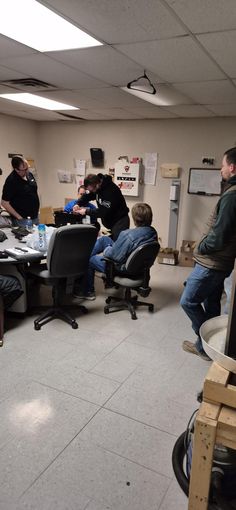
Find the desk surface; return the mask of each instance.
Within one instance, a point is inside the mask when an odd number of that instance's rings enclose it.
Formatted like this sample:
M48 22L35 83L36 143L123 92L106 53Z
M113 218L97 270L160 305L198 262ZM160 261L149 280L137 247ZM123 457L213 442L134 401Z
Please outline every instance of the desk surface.
M26 250L26 243L20 241L15 237L10 228L4 228L3 230L7 237L6 241L0 242L0 251L3 251L8 248L13 248L18 246L24 249L25 248ZM9 263L13 263L17 264L27 262L25 261L30 261L29 256L28 254L25 260L23 256L19 259L14 258L9 255L8 258L0 258L0 264L2 263L6 264ZM38 260L43 259L45 258L45 254L41 253L43 254L37 258L34 257L33 256L31 260Z

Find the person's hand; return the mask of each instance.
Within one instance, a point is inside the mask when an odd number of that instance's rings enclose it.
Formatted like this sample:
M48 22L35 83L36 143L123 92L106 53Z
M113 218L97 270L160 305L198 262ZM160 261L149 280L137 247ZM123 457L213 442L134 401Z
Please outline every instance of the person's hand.
M83 215L87 214L86 213L86 208L83 208L76 204L73 208L73 213Z
M79 207L77 203L75 206L74 204L72 211L73 209L73 213L78 213Z

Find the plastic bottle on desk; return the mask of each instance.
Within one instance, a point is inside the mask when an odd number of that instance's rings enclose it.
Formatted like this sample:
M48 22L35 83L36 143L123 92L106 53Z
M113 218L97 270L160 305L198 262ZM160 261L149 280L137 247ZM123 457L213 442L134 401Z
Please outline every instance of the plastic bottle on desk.
M33 223L31 217L27 217L26 224L26 230L30 233L32 232L33 228Z
M46 229L45 224L39 224L38 226L39 244L39 251L46 252L47 248L46 233Z

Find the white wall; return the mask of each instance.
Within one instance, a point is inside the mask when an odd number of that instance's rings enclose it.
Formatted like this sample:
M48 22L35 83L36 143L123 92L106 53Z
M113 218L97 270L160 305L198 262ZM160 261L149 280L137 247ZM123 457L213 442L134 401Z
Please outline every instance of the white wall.
M0 194L2 191L2 187L7 176L11 171L11 159L8 158L8 153L18 153L22 154L26 157L34 159L37 163L37 139L38 123L28 120L17 118L12 116L2 115L0 113L0 167L3 171L3 173L0 177Z
M101 147L105 152L105 170L113 165L119 155L138 156L143 156L145 152L159 152L159 164L166 162L178 162L182 168L181 177L181 199L178 234L178 247L182 239L196 240L201 232L202 223L205 222L216 201L214 197L193 196L187 194L188 173L190 167L202 167L201 161L203 156L216 157L216 167L220 167L223 151L236 144L236 127L234 118L221 118L207 119L198 119L151 120L139 121L95 121L76 123L71 122L49 123L41 123L39 129L39 159L38 163L43 205L52 205L56 207L63 205L65 197L75 196L75 185L67 184L59 184L56 173L57 169L73 171L73 158L90 159L89 147ZM169 191L171 179L162 179L159 172L156 186L145 186L141 198L152 206L154 214L154 224L157 228L163 244L167 245L169 218ZM128 199L129 205L138 200Z

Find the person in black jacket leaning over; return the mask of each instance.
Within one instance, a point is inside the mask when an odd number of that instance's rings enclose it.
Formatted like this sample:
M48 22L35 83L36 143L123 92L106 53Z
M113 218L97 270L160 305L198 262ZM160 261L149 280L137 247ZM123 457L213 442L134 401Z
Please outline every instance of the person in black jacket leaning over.
M85 215L90 215L92 210L85 208L89 201L96 199L98 208L94 211L93 209L92 214L100 218L104 226L111 231L113 240L116 240L120 232L129 228L130 222L128 214L129 210L127 206L124 198L118 186L113 183L111 176L102 174L90 174L85 178L84 183L87 192L79 201L79 205L74 205L73 212Z
M221 311L221 297L223 289L224 279L228 277L234 266L236 254L236 146L225 152L222 163L221 174L222 178L226 183L223 193L219 199L213 212L209 219L202 237L194 251L194 258L196 265L187 280L185 288L181 298L180 304L192 322L192 327L197 336L196 342L194 343L187 341L183 342L183 349L189 353L196 354L204 359L208 359L204 351L199 333L199 329L204 322L209 319L220 315Z

